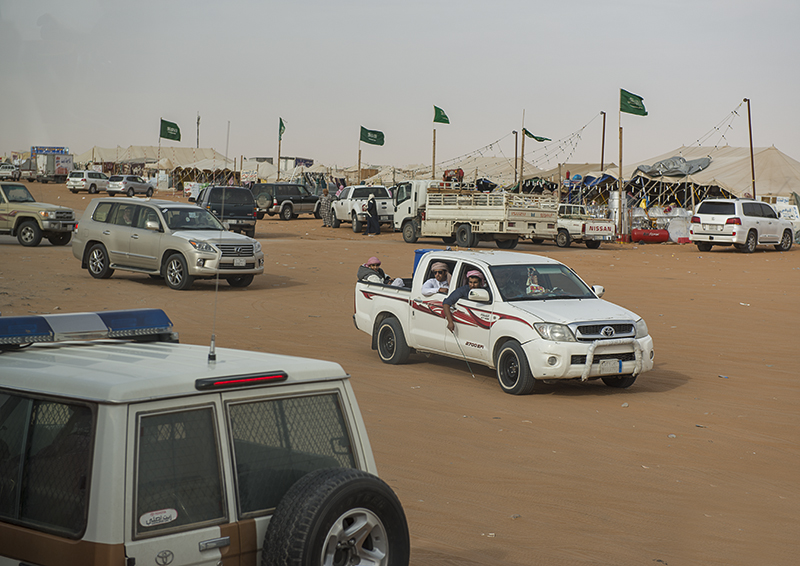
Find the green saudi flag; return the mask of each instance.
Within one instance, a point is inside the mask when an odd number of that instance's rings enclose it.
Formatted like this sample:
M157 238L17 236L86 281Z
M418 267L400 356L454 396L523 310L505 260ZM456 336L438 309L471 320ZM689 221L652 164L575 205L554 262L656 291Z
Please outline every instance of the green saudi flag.
M384 136L383 132L375 130L368 130L362 126L360 132L360 141L370 144L380 146L384 145Z
M160 138L168 139L176 141L180 141L181 139L180 129L176 123L171 122L161 119L160 124Z
M534 135L530 132L527 129L523 128L523 132L526 136L535 140L539 142L552 141L550 138L539 136Z
M643 103L643 98L637 95L624 90L625 89L620 89L620 111L626 113L642 116L647 116L648 114Z
M449 119L444 110L434 105L434 114L433 123L439 123L448 124L450 123Z
M282 140L282 136L285 131L285 124L281 117L280 119L279 117L279 141Z

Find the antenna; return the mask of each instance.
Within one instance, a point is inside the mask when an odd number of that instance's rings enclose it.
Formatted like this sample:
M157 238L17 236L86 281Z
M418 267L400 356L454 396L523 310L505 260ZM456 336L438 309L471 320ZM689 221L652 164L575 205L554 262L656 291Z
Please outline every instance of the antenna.
M216 335L215 336L216 326L218 296L220 276L218 268L215 280L214 309L213 313L212 332L208 357L208 362L212 363L216 361L215 343ZM229 145L230 131L230 121L228 121L227 129L225 159L225 165L227 165L227 157ZM226 190L222 189L222 209L221 214L224 219L225 199ZM223 183L223 186L227 186L227 183ZM220 233L220 237L222 237L222 233Z

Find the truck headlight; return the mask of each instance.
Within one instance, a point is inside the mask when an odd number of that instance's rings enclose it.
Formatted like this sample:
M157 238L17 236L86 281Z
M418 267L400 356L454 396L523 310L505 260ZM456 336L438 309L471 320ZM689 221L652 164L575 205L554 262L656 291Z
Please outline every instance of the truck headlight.
M209 243L202 241L189 240L189 242L197 251L209 253L216 253L217 249Z
M637 339L646 337L649 334L647 326L644 320L640 318L640 319L636 321L635 325L636 331L635 337Z
M45 211L43 210L38 212L43 219L55 219L56 217L56 212L54 211Z
M565 325L553 323L535 323L534 327L542 338L546 340L564 342L575 342L576 340L570 329Z
M262 247L260 243L261 242L255 241L254 246L254 253L258 253L261 252L262 248Z

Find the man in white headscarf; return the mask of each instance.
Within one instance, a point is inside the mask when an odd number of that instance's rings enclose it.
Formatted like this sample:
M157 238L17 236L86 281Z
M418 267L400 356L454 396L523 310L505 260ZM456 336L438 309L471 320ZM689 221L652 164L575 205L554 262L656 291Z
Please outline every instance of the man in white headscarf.
M438 293L447 294L449 290L449 285L451 277L447 265L443 262L434 262L431 266L433 277L427 280L423 285L421 291L422 295L427 297Z

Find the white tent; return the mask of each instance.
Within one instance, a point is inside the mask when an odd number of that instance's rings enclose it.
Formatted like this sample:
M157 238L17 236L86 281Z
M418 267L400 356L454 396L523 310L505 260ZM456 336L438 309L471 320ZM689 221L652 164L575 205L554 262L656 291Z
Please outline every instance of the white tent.
M145 146L131 146L124 148L118 146L114 148L103 148L96 146L74 157L74 162L82 164L87 163L155 163L166 158L174 168L187 167L202 160L215 160L219 162L225 162L225 157L212 148L192 148Z

